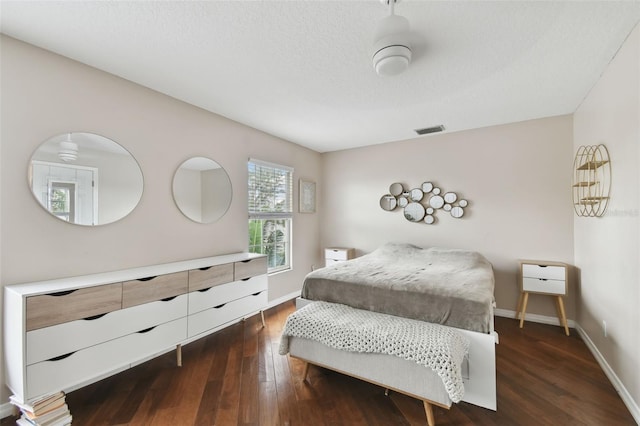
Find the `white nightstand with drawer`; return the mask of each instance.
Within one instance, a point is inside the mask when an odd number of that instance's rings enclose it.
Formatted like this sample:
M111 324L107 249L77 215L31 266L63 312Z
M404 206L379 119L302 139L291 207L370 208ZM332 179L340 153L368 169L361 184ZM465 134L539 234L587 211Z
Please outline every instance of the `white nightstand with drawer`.
M325 266L341 262L355 258L355 249L353 248L333 247L325 248Z
M526 260L519 260L518 278L521 292L517 308L517 314L520 315L520 328L522 328L524 322L529 293L544 294L556 297L556 302L560 324L564 327L566 336L569 332L563 300L563 296L567 295L568 273L569 265L561 262Z

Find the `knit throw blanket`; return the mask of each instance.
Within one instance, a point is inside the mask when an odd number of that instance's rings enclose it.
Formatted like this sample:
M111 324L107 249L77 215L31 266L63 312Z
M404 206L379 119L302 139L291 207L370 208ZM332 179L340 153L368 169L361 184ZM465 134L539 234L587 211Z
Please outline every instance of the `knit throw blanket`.
M318 301L309 304L291 314L286 321L280 343L279 352L282 356L289 352L289 337L299 337L316 341L335 349L355 352L393 355L433 369L442 380L445 388L453 402L459 402L465 393L461 373L461 364L469 348L469 341L460 333L451 328L435 324L352 308L344 305Z

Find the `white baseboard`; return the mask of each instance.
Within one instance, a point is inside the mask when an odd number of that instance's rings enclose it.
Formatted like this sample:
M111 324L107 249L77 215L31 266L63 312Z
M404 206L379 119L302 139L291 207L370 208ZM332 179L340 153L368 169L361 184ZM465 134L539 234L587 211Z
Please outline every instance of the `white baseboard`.
M525 314L525 322L527 321L557 326L561 326L560 321L557 317L553 317L536 314ZM504 309L495 309L494 312L495 316L510 318L516 318L518 312ZM570 328L575 328L576 324L574 320L568 319L567 323Z
M281 297L280 298L269 301L269 302L266 308L267 309L274 307L285 302L296 298L300 296L301 294L301 290L300 290L293 292Z
M578 324L576 329L581 337L608 378L620 396L622 400L636 421L640 426L640 407L636 401L631 396L624 385L595 345L586 332Z
M14 409L16 407L8 402L4 403L4 404L0 405L0 419L3 419L10 416L14 415L15 413Z

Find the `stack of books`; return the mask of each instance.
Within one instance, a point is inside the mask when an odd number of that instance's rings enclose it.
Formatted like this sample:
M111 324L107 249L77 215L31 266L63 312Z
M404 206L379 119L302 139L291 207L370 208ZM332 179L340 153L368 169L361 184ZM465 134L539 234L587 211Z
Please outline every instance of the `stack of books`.
M71 424L72 420L72 416L66 403L66 396L64 392L59 392L32 400L23 403L12 395L10 398L10 402L19 408L22 414L16 423L20 426L66 426Z

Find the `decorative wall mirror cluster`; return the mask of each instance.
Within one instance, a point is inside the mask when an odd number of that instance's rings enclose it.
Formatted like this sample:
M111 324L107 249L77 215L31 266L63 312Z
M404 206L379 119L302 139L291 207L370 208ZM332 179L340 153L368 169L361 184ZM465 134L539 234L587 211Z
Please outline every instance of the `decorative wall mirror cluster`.
M460 218L464 216L465 210L468 206L468 201L464 199L460 199L457 193L453 192L443 192L441 188L437 187L431 182L424 182L421 187L408 190L400 183L394 183L390 185L389 193L382 196L380 200L380 205L383 210L388 211L392 211L398 208L403 209L405 218L411 222L423 222L427 224L432 224L436 223L436 213L441 210L447 212L454 218Z
M199 223L212 223L221 218L229 208L232 198L232 186L228 174L216 161L203 157L193 157L182 163L175 173L173 180L173 194L174 200L180 211L188 218Z
M74 132L55 136L42 143L33 154L28 169L28 180L32 193L43 208L56 218L74 224L89 226L102 225L114 222L126 216L137 206L143 191L143 176L139 165L130 153L116 142L100 135L83 132Z
M573 198L574 210L578 216L596 217L600 217L604 215L608 205L611 182L611 166L608 151L604 145L593 145L589 146L580 146L577 151L574 162L573 191Z

